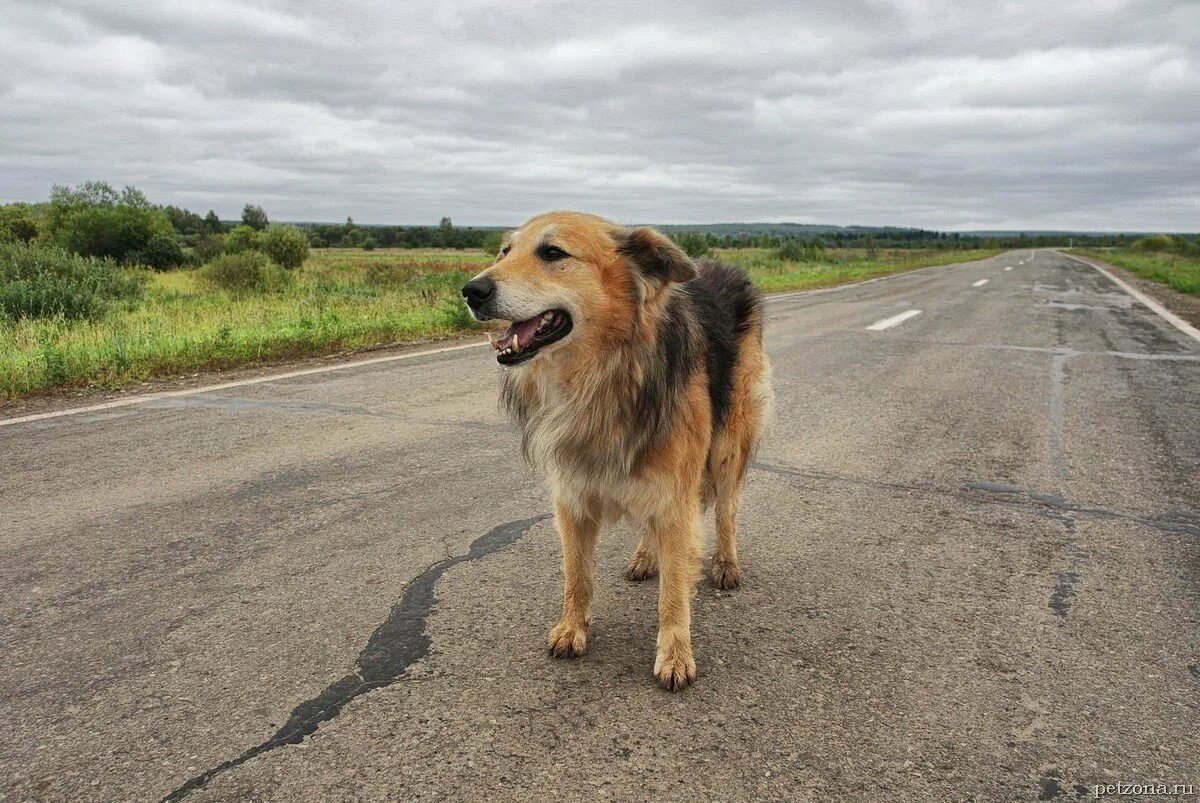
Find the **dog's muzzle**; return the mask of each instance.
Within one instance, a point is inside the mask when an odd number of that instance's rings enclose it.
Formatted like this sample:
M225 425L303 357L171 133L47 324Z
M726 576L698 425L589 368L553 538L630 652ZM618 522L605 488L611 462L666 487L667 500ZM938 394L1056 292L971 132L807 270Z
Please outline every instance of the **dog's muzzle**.
M486 313L486 308L496 295L496 284L492 279L485 277L476 277L463 286L461 292L473 316L478 320L483 320L491 316Z

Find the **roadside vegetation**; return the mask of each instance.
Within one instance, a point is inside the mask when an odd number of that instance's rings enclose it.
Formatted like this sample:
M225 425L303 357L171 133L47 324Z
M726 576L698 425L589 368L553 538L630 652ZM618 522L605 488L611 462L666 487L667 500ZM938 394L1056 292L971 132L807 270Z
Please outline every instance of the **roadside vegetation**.
M263 208L247 203L239 221L223 221L211 210L205 217L177 207L154 205L134 187L118 191L100 181L71 188L55 186L47 203L0 205L0 401L66 387L115 387L162 377L298 357L455 336L474 327L458 294L463 282L491 262L500 240L497 230L456 229L447 217L435 227L359 227L352 223L301 227L272 223ZM872 235L847 235L857 247L836 247L820 239L677 231L673 234L693 257L709 254L743 265L766 292L826 286L914 268L981 258L996 250L969 250L957 239L900 229L885 248ZM478 247L415 247L417 242L471 244ZM380 247L403 236L405 247ZM333 240L341 247L318 247Z
M1159 234L1149 236L1137 241L1129 248L1099 251L1076 249L1075 253L1094 258L1122 268L1141 278L1163 284L1179 292L1200 297L1200 241L1181 237Z

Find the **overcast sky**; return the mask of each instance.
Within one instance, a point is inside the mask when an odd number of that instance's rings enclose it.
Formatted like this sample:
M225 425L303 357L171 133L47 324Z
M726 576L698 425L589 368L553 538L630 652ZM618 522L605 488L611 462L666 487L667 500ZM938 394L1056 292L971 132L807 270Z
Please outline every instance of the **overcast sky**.
M1030 228L1200 230L1200 2L977 2L838 0L827 2L576 3L467 0L344 2L0 0L0 201L45 199L51 184L97 179L142 187L153 200L234 217L248 200L263 205L274 219L408 223L515 224L547 208L581 208L628 222L780 221L909 225L943 229Z

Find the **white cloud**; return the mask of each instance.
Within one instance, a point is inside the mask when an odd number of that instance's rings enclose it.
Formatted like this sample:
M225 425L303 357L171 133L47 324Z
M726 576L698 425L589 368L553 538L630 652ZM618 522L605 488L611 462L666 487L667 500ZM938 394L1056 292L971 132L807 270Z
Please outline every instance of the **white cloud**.
M574 206L637 221L788 220L953 227L1200 228L1200 6L1186 2L944 2L857 0L842 3L704 2L682 6L657 0L583 7L558 0L513 4L479 0L332 2L10 0L0 29L0 200L44 199L50 184L99 179L139 185L154 199L232 215L247 201L264 203L275 218L408 222L515 223L541 209Z

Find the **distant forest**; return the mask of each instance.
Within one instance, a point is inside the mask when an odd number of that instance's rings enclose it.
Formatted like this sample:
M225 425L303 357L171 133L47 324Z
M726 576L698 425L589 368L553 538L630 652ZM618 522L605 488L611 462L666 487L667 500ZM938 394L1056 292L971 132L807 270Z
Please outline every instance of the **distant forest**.
M80 254L105 257L162 268L205 262L223 251L237 250L268 230L279 236L280 225L272 225L263 207L246 203L240 219L222 220L212 209L203 216L183 207L153 204L137 189L130 186L119 192L105 182L85 182L76 188L53 186L49 202L0 204L0 241L38 239L57 242ZM956 250L960 249L1074 246L1093 247L1127 247L1147 237L1145 232L991 231L949 233L917 228L769 223L726 223L718 224L659 226L694 255L715 248L763 247L817 250L832 248ZM288 237L315 248L479 248L496 253L505 227L460 227L444 216L437 225L360 225L348 216L344 223L296 222L286 225ZM1189 254L1200 253L1200 234L1177 234L1170 238L1171 250Z

